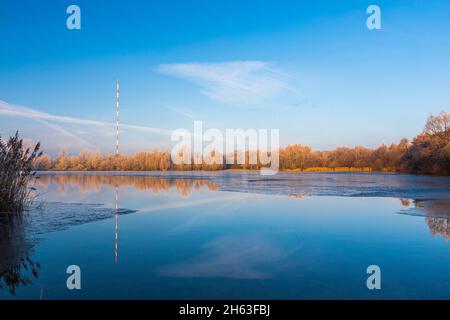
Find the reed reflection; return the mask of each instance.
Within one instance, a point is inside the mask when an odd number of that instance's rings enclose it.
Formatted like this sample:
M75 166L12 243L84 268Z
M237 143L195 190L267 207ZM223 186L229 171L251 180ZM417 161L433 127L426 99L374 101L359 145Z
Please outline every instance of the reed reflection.
M0 219L0 289L5 288L13 295L15 295L18 287L32 284L32 278L37 279L39 274L40 264L32 260L33 243L27 238L26 234L25 221L23 217L16 215L10 215Z

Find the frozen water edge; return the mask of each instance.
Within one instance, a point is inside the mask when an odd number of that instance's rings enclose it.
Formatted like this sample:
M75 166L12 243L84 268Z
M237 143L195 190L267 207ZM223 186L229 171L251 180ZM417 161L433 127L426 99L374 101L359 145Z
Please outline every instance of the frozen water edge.
M281 172L273 176L262 176L257 172L236 172L226 171L212 172L198 171L180 172L172 171L170 172L39 172L39 175L85 175L118 176L144 176L170 180L181 179L205 179L218 185L217 190L223 191L300 196L333 196L356 197L386 197L416 199L450 199L450 177L400 174L370 173L315 173Z
M31 210L26 216L27 220L25 227L27 231L30 235L39 235L51 232L59 231L67 229L73 226L80 225L96 221L113 218L116 213L115 209L105 207L101 204L69 203L57 202L44 202L41 208ZM132 210L120 208L117 211L118 215L130 214L136 212L136 210Z

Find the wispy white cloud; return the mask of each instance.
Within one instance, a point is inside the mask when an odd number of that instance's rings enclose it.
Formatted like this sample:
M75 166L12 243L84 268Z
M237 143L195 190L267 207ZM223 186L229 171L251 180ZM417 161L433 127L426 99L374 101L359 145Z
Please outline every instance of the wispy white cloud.
M190 110L189 109L175 106L167 106L166 109L167 109L178 114L183 116L189 119L194 121L194 120L198 119L198 117L194 115L194 113Z
M173 76L191 81L201 87L202 93L212 99L225 104L240 105L253 105L263 103L284 91L297 92L285 80L286 76L274 68L270 63L259 61L230 61L232 62L212 63L188 63L166 64L159 65L156 70L161 73Z
M54 131L62 135L75 140L81 143L90 147L93 147L92 143L88 142L87 140L76 134L72 133L60 126L54 123L52 123L44 119L49 118L42 116L36 116L36 111L26 107L20 106L14 106L6 102L0 100L0 114L12 116L24 117L29 118L33 118L33 119Z
M80 135L78 135L69 131L65 129L59 125L43 120L39 119L35 119L47 127L64 136L72 139L81 144L89 147L93 149L95 149L95 145L85 139Z
M72 124L95 127L99 128L115 126L115 123L111 122L100 121L80 118L56 115L43 112L27 107L16 105L0 100L0 115L5 115L26 118L49 122ZM172 134L172 130L151 127L121 123L121 128L152 133L160 135L170 136Z

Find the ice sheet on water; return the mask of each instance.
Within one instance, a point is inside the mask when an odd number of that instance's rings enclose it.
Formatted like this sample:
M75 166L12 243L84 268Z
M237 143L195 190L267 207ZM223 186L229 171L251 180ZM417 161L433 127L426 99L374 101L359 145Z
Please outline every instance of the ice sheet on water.
M444 199L417 199L413 200L409 206L400 212L400 213L409 215L429 217L450 219L450 200Z
M72 203L54 202L46 202L39 208L30 211L27 216L27 221L26 228L29 233L36 235L56 231L63 230L68 228L74 226L105 219L113 218L115 214L122 215L128 214L136 212L136 210L132 210L120 208L116 211L115 209L105 207L101 204Z

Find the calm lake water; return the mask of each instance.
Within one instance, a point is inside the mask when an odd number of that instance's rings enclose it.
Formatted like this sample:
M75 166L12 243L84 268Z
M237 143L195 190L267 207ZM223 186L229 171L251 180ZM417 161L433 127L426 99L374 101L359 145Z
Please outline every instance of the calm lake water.
M450 178L390 174L302 173L282 173L268 177L253 173L224 172L204 173L180 173L42 174L36 186L40 194L40 206L33 209L23 223L1 224L0 243L0 299L317 299L411 299L424 298L450 299L450 225ZM68 290L66 269L70 264L81 267L81 290ZM381 269L381 290L367 290L368 265L378 265Z

